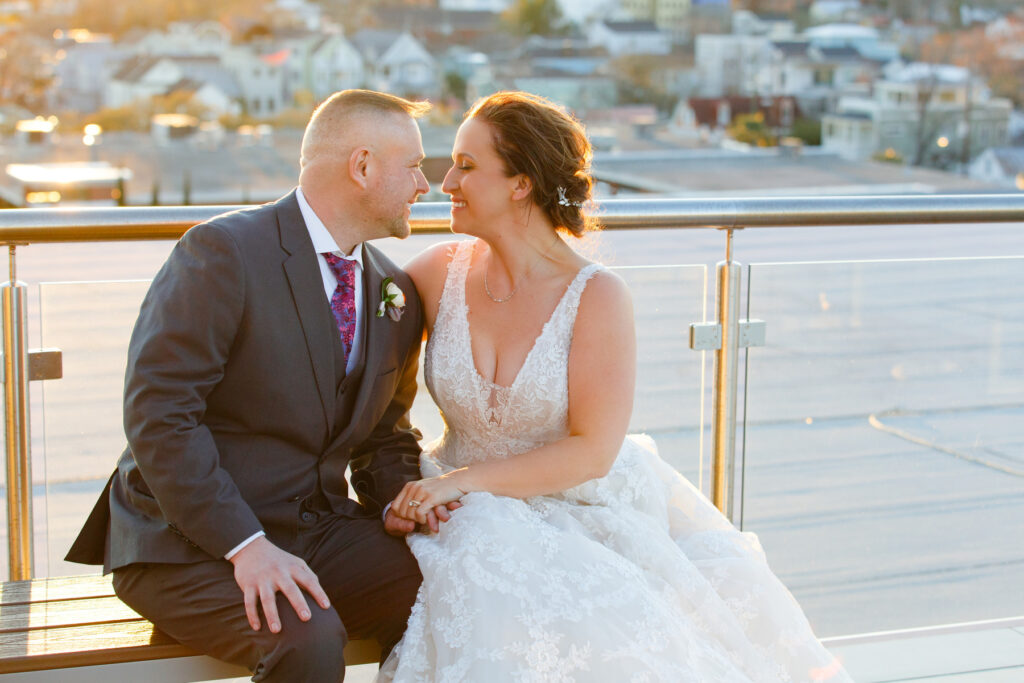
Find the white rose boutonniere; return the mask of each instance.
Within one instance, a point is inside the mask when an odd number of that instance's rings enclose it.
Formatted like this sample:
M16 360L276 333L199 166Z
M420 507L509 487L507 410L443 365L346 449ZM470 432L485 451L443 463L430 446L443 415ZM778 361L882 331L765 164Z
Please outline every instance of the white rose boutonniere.
M376 317L383 317L386 313L390 319L394 321L399 321L403 313L406 303L405 296L402 290L396 285L391 277L388 277L383 280L381 287L381 300L376 313Z

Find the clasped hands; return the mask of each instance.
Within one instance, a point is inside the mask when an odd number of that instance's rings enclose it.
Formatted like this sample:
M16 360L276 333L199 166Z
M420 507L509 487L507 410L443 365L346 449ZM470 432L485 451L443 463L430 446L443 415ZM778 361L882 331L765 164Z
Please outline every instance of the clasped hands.
M461 506L459 500L467 491L459 486L458 475L464 470L458 470L446 474L407 483L391 504L385 524L390 533L393 527L406 533L412 532L417 524L429 527L435 534L439 529L439 522L447 522L450 518L449 512Z

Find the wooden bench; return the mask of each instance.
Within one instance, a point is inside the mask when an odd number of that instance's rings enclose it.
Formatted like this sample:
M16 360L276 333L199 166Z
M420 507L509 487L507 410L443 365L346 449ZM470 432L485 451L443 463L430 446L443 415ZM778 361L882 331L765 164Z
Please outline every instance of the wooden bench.
M114 593L109 576L88 575L0 583L0 675L4 675L4 683L40 683L44 681L75 681L109 683L113 680L163 681L180 683L250 676L247 670L197 653L175 642L120 601ZM379 649L373 641L352 641L345 649L345 660L350 665L378 662Z

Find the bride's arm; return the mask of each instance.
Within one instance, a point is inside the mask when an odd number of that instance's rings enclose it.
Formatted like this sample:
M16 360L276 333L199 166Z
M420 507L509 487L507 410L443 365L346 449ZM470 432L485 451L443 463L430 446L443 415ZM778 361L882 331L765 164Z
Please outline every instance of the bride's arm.
M635 387L636 351L632 304L628 288L619 277L605 271L593 277L584 292L574 328L568 368L569 390L569 435L561 440L507 459L474 464L439 477L409 483L395 500L394 507L404 512L408 500L421 500L421 507L410 509L410 514L458 498L465 493L479 491L520 498L559 492L608 473L624 440L631 414Z

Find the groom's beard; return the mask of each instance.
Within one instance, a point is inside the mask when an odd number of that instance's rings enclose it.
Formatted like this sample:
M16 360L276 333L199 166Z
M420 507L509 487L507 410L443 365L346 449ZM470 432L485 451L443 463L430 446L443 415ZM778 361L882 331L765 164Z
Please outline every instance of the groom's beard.
M396 193L385 184L375 192L371 192L361 199L361 204L365 207L366 215L372 217L374 234L370 239L393 237L401 239L408 237L411 231L407 212L410 206L405 199L398 200L399 204L395 206L393 197Z
M395 218L388 222L387 229L387 236L403 239L409 236L411 232L409 221L404 215L404 212L403 215Z

